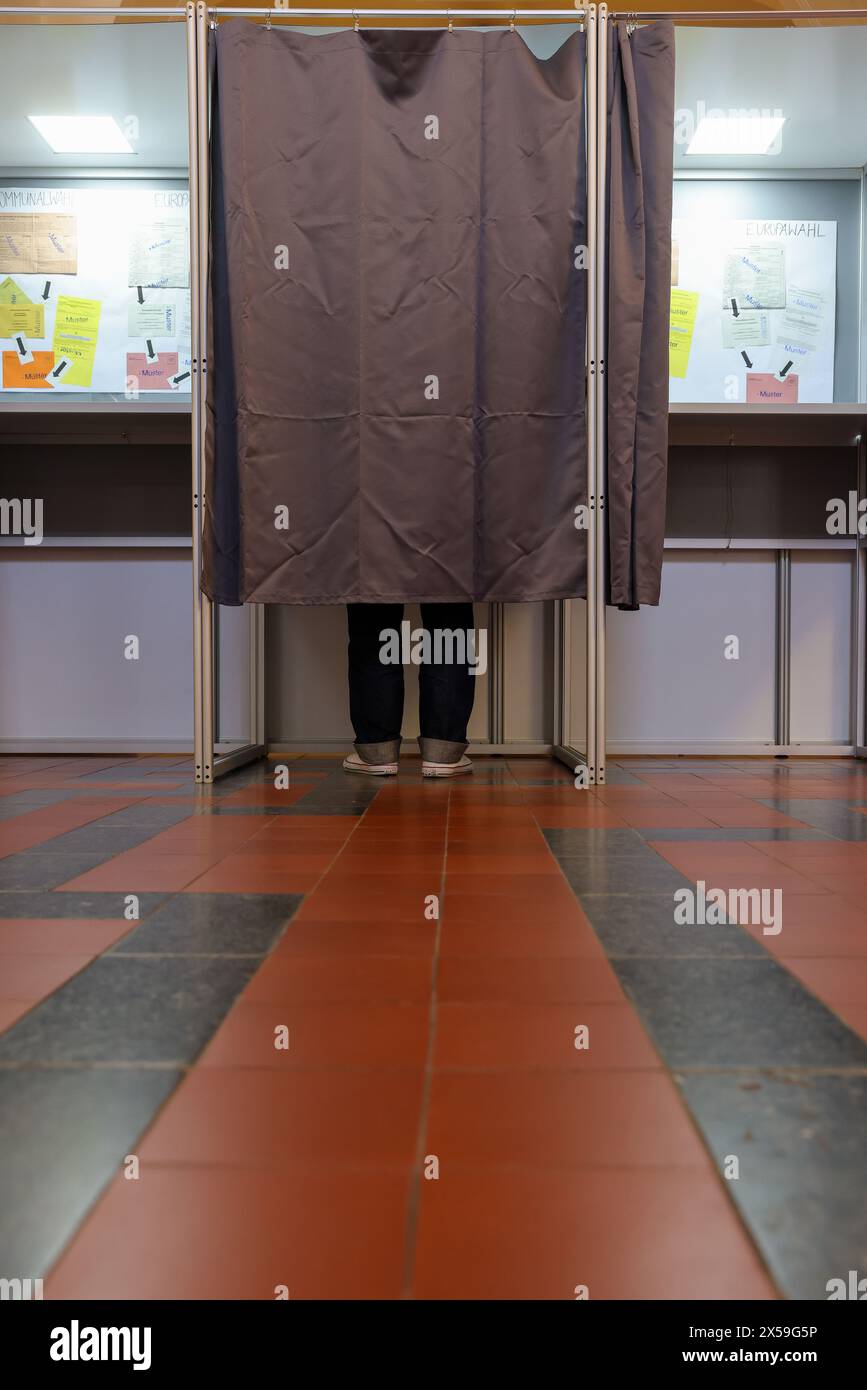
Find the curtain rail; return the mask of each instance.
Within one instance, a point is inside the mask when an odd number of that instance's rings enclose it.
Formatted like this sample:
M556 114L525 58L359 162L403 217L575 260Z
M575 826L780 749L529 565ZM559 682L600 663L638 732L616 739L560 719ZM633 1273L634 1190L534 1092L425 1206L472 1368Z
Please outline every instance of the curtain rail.
M687 20L711 25L716 21L759 22L793 21L860 18L867 19L867 8L829 9L818 7L814 9L792 10L734 10L730 11L696 10L649 12L635 11L609 11L608 20L630 21L639 23L667 19L678 21Z
M231 17L270 18L272 22L285 18L303 17L344 18L371 18L408 17L453 19L476 18L529 19L554 18L578 21L586 18L586 8L540 10L506 9L468 9L462 8L381 10L366 8L304 8L287 7L276 4L269 8L208 6L208 18ZM121 8L65 6L50 7L30 6L0 7L0 19L6 15L27 16L66 16L97 15L109 17L141 16L185 20L185 7L165 8L137 7L133 6Z
M272 22L294 17L353 18L379 18L400 17L458 19L538 19L553 18L576 21L586 17L586 8L540 10L506 9L468 9L462 8L381 10L366 8L289 8L276 5L270 8L208 6L209 18L234 17L271 18ZM640 23L668 19L712 26L715 22L764 23L867 19L867 8L849 9L815 9L798 10L664 11L610 11L608 19ZM11 7L0 6L0 16L70 16L141 17L182 20L186 17L184 8L133 6L120 8L67 6L47 7L31 5Z
M392 17L447 18L501 18L505 19L556 18L579 20L586 17L586 11L581 8L544 10L500 9L469 9L457 7L449 9L396 9L344 8L340 9L322 8L294 8L276 4L270 8L208 6L208 17L269 17L273 21L286 17L307 16L338 17L350 19L372 17L387 19Z
M61 16L99 15L112 17L141 16L187 20L185 7L162 8L142 6L118 8L61 6L48 8L36 5L10 7L0 6L0 18L7 15L31 15L36 18L46 15Z

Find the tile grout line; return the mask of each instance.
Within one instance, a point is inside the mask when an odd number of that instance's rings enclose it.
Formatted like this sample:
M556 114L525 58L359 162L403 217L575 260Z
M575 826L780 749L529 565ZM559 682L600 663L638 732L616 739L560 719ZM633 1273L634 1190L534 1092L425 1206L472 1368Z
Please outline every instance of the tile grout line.
M446 792L443 856L439 889L439 910L435 928L429 1001L428 1034L418 1123L414 1169L410 1176L410 1188L407 1201L404 1236L404 1254L402 1300L407 1301L413 1298L416 1252L422 1193L423 1169L428 1131L436 1045L439 965L445 899L451 800L451 787Z

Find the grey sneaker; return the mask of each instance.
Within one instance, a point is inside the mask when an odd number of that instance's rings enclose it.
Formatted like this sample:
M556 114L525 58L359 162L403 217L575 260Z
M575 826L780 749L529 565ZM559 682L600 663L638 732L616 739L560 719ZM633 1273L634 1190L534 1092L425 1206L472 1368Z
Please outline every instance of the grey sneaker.
M473 766L469 757L463 754L457 762L444 763L422 760L422 777L450 777L472 772Z
M344 770L372 776L393 776L398 774L398 762L391 762L379 764L365 762L357 753L353 752L344 759L343 764Z

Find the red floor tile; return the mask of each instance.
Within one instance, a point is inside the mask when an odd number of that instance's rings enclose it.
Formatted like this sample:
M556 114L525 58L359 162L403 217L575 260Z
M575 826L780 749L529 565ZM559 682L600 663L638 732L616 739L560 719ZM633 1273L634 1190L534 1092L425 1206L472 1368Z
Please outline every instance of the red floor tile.
M662 1072L514 1071L503 1073L436 1073L432 1084L426 1144L430 1152L437 1154L443 1166L498 1168L579 1169L598 1166L688 1168L708 1169L708 1157L670 1078Z
M318 1169L389 1168L406 1171L415 1158L423 1090L423 1071L389 1069L342 1071L197 1067L174 1093L139 1146L142 1165L166 1163L290 1169L312 1165Z
M0 974L0 999L13 1001L41 999L54 991L91 961L91 955L70 955L30 954L3 956Z
M437 875L414 878L408 875L386 876L385 882L372 875L362 880L337 879L332 885L329 875L304 903L304 920L351 921L361 918L379 918L392 921L401 920L409 922L425 920L426 899L431 895L440 895L441 877Z
M174 854L148 855L137 849L124 853L60 885L60 890L77 891L104 891L135 892L156 891L173 892L180 891L195 879L201 877L215 861L216 854Z
M443 915L450 924L459 923L482 926L511 924L520 925L540 925L552 930L555 926L568 927L586 923L586 919L575 897L555 903L537 903L531 896L511 897L506 893L464 892L453 888L449 880L443 902Z
M534 811L535 818L540 828L626 828L626 821L614 811L599 805L589 805L585 807L577 806L575 808L535 806Z
M685 806L648 806L643 809L621 809L621 815L628 826L643 828L713 828L715 823L706 816Z
M847 958L809 959L790 957L785 960L786 968L803 982L808 989L833 1006L840 1004L856 1004L867 1005L867 955L857 958Z
M291 1174L218 1167L157 1167L149 1163L135 1183L118 1176L45 1282L46 1299L149 1300L274 1300L279 1286L286 1286L290 1300L398 1299L402 1292L409 1179L404 1173L295 1171Z
M27 920L11 919L0 919L0 958L36 955L86 957L97 955L109 948L135 927L137 923L124 920L65 918Z
M531 923L506 921L483 922L454 920L449 909L442 927L441 954L443 958L454 956L494 958L505 957L565 958L570 957L599 960L606 959L599 940L581 916L569 921L547 921L541 916Z
M436 922L430 921L406 923L373 921L331 922L309 921L297 916L272 953L274 958L298 955L348 957L367 956L432 957L436 942Z
M507 1172L493 1168L470 1171L444 1165L441 1179L422 1183L420 1222L413 1291L415 1299L514 1299L575 1300L577 1286L587 1287L590 1300L726 1300L775 1298L775 1291L718 1179L704 1170L583 1170L579 1174L535 1171Z
M575 1071L661 1069L662 1063L632 1009L628 1005L608 1004L557 1005L473 1004L441 1003L437 1009L434 1065L440 1069L530 1069L540 1067ZM579 1037L586 1046L576 1049L576 1028L587 1028Z
M318 868L304 867L304 861L287 862L284 856L265 854L240 853L230 854L184 885L184 891L195 893L205 892L291 894L303 894L312 892L321 879L323 871Z
M823 915L817 915L812 923L791 921L789 909L800 898L789 898L783 902L782 929L778 935L767 936L758 928L745 928L757 939L762 941L766 948L783 961L790 957L850 957L867 958L867 925L862 921L856 927L838 920L839 907L845 909L851 906L840 900L832 901Z
M429 1028L429 1010L427 1004L335 1004L315 1006L241 1003L234 1007L199 1061L202 1067L254 1067L281 1070L300 1068L408 1067L418 1071L426 1062ZM279 1037L282 1046L274 1046Z
M474 1002L528 1004L548 1004L589 1002L602 1003L623 1002L625 997L615 974L606 959L555 957L544 959L535 954L529 957L443 956L439 966L437 995L441 1002Z
M471 850L467 851L454 847L450 843L447 856L447 869L450 879L463 875L521 876L552 875L560 876L560 869L554 857L546 847L531 852L498 848L495 852L484 853Z
M283 955L282 951L269 957L246 988L241 1001L249 1003L293 1003L304 1004L386 1002L426 1003L430 997L431 979L431 961L425 958L339 957L325 955L320 957Z

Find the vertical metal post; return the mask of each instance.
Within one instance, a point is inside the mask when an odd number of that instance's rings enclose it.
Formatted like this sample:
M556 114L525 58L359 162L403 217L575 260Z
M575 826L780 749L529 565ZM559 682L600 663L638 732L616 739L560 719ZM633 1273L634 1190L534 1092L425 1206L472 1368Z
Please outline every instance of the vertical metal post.
M867 662L867 633L864 628L867 617L867 571L865 567L867 552L863 538L856 533L853 561L850 686L850 721L849 736L857 756L863 756L867 739L865 727L865 666ZM867 445L862 435L857 441L857 495L859 503L867 494Z
M598 577L597 554L598 532L596 474L598 415L598 285L597 264L600 251L598 232L598 205L599 197L597 147L598 141L598 7L592 4L588 8L586 21L587 219L588 256L587 307L587 484L588 528L587 534L585 668L586 694L586 756L589 784L595 784L597 777L596 749L597 745L597 631ZM567 725L571 743L571 697L572 663L570 659L565 664L567 681ZM568 602L564 616L565 626L571 630L572 604Z
M790 743L790 683L791 661L791 550L780 550L777 554L776 583L776 718L775 740L779 748L786 748Z
M489 739L492 744L499 745L505 741L504 724L505 657L505 611L503 603L493 602L489 605L490 652L488 701L489 721Z
M208 114L208 16L206 4L199 0L196 6L196 174L198 211L197 232L197 276L198 298L199 370L195 379L198 402L200 476L199 535L203 524L207 480L204 459L204 444L206 428L207 362L207 299L209 244L209 137ZM207 783L213 782L215 721L214 716L214 651L213 610L211 600L201 593L202 729L202 780ZM199 568L201 564L201 542L200 538Z
M204 781L203 682L203 595L200 588L202 518L202 463L201 444L202 438L200 400L198 388L201 347L199 311L199 230L200 214L197 172L198 168L197 41L196 6L187 2L185 19L187 72L189 167L191 335L191 442L193 631L193 721L195 781Z
M596 416L594 468L596 497L595 586L595 604L592 616L595 628L595 689L593 693L594 707L596 784L605 784L606 744L606 564L607 518L606 510L607 400L605 365L606 341L606 223L608 75L608 7L604 3L597 8L597 111L595 157L597 185L596 202L597 215L595 268L596 290Z
M265 669L266 606L262 604L252 605L250 631L251 649L250 684L251 710L250 742L256 747L265 745L266 708Z

